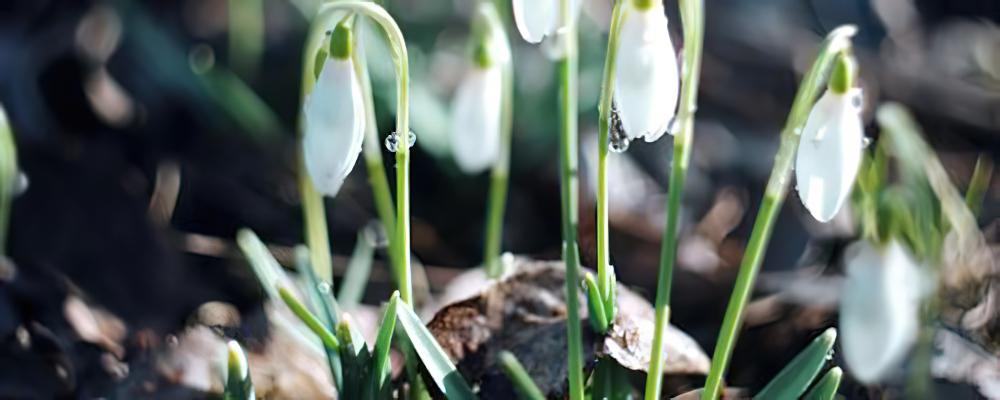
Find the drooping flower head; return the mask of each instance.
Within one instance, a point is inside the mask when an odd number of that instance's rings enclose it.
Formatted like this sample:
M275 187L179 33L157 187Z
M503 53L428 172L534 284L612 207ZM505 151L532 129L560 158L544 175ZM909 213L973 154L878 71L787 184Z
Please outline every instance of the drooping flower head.
M351 29L346 19L338 24L331 35L329 57L323 64L313 90L304 101L303 112L304 129L303 144L304 164L313 184L319 192L329 196L335 196L355 164L360 153L364 134L364 105L360 87L352 59L353 41Z
M524 40L530 43L540 43L544 38L553 36L558 32L560 25L560 10L561 0L512 0L513 17L518 30ZM570 0L571 18L576 18L581 8L581 0Z
M495 26L495 10L490 2L480 5L473 23L471 65L459 86L453 99L450 132L452 152L460 169L467 173L477 173L494 165L498 160L500 149L500 135L503 91L504 65L510 62L510 55L503 32Z
M816 220L826 222L832 219L843 206L851 192L860 167L863 149L864 133L860 113L860 89L852 87L856 69L853 57L845 53L840 53L827 90L815 104L810 113L800 139L796 160L797 191L802 202Z
M626 2L621 29L615 83L614 99L618 107L624 132L629 140L641 137L648 142L655 141L667 131L676 111L679 93L679 79L677 61L668 30L668 23L662 3L649 0L631 0Z
M929 286L929 279L908 249L898 239L891 239L880 245L867 240L857 241L846 249L846 276L841 297L840 314L843 354L850 372L859 380L866 383L875 383L886 377L905 357L916 339L919 326L919 309L921 301Z

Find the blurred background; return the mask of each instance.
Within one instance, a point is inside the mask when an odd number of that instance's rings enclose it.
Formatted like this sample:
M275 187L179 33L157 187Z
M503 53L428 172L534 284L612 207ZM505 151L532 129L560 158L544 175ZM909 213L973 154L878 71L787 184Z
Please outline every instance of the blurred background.
M316 0L247 0L85 1L9 0L0 3L0 101L11 119L24 179L13 207L9 254L0 272L0 398L201 397L203 393L168 378L155 366L156 351L194 320L205 302L230 304L242 317L232 333L261 344L268 333L259 285L232 243L237 228L248 227L279 251L304 241L294 166L303 45ZM705 52L691 172L685 192L678 272L673 293L673 320L710 354L797 83L823 36L839 24L854 23L869 136L877 136L871 113L878 102L898 101L912 108L959 188L964 188L979 152L997 153L1000 135L1000 2L989 0L707 0ZM453 162L447 137L450 99L467 64L471 0L382 0L405 34L411 61L412 127L418 138L411 169L413 251L426 268L431 292L440 291L454 275L481 263L488 174L464 176ZM792 193L780 216L728 377L733 386L758 389L816 333L835 323L841 250L856 235L849 215L823 226L810 219ZM503 9L514 50L516 84L511 181L502 247L508 252L543 259L560 257L556 69L541 48L523 42L510 22L509 6ZM619 279L650 299L654 291L672 142L665 138L651 144L634 142L628 152L610 156L611 254ZM597 101L611 7L609 0L585 0L580 26L581 248L584 266L595 265L592 173L596 152ZM358 166L337 197L326 201L336 271L342 271L362 228L376 217L364 168ZM386 46L378 38L367 41L381 136L392 130L394 83ZM939 394L958 399L1000 394L1000 362L992 357L985 377L937 379ZM379 253L366 298L373 305L385 299L392 286ZM898 387L868 388L848 383L840 391L848 398L899 397ZM993 186L980 221L992 243L999 211ZM683 45L675 1L665 3L677 52Z

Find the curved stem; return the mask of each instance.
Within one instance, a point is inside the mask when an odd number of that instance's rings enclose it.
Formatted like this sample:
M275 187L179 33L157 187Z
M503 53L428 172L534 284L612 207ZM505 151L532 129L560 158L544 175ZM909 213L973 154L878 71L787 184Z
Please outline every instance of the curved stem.
M563 255L566 272L567 323L569 398L573 400L583 400L584 394L581 326L579 312L578 286L580 282L579 261L577 242L578 210L578 120L577 90L578 78L578 65L576 19L570 5L570 0L560 0L560 38L551 38L547 40L556 40L561 39L564 46L563 58L558 61L561 105L560 114L560 149Z
M664 343L669 320L669 304L673 273L675 265L681 202L692 150L695 117L702 56L704 24L703 0L683 0L679 3L684 34L683 73L679 106L676 118L680 128L674 137L673 158L670 176L667 205L667 218L661 247L660 264L655 302L655 325L650 357L650 368L647 378L645 399L650 400L661 398L664 355Z
M502 89L499 154L497 161L492 170L487 210L486 233L483 264L489 277L498 278L502 272L499 260L502 246L503 221L509 182L509 173L512 133L513 99L513 71L508 37L494 4L487 2L483 2L493 8L491 12L486 13L486 20L495 34L503 38L502 43L505 48L499 50L506 53L505 61L501 67L503 85Z
M619 38L623 16L623 0L619 0L614 4L610 25L607 52L604 68L602 86L599 102L599 108L597 186L597 260L597 279L598 289L603 300L608 299L608 290L615 290L610 271L608 198L607 189L607 162L609 141L610 121L613 104L613 96L615 88L615 76L619 43ZM610 309L606 308L607 312L614 313L614 304ZM609 322L614 318L608 318Z
M747 247L726 312L713 355L711 368L701 397L705 400L718 398L721 389L723 375L726 370L742 321L742 315L765 253L777 216L788 190L791 172L801 132L812 106L824 87L824 82L833 66L837 52L850 47L850 38L856 32L856 28L848 25L837 28L828 35L810 70L804 77L794 100L787 122L781 133L781 142L765 192Z
M383 160L381 152L381 141L379 140L377 122L375 113L371 81L367 67L366 55L362 43L363 39L361 25L355 24L356 37L358 42L352 55L355 69L359 82L364 101L365 117L365 137L363 143L363 155L370 185L372 189L376 212L389 238L388 243L388 251L391 264L398 260L397 253L398 244L395 238L395 212L389 184L383 165Z
M396 239L394 271L403 301L410 304L412 297L409 260L410 249L409 236L409 133L408 56L404 38L396 23L383 8L373 3L352 0L325 4L320 7L316 17L316 26L325 27L341 12L354 12L367 16L377 23L385 33L393 50L393 58L397 80L396 132L398 137L398 145L396 153L396 185L397 195L395 232L390 232ZM307 56L316 54L323 30L314 29L307 42L306 51ZM303 74L305 92L311 90L314 79L313 74Z

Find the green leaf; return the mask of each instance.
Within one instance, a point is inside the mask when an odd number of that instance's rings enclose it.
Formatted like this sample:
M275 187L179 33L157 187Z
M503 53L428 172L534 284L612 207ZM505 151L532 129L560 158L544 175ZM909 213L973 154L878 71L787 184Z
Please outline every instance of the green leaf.
M842 376L842 370L838 367L832 367L803 398L805 400L832 400L836 398L836 394L840 384Z
M334 350L338 350L340 346L338 339L324 326L321 321L306 308L287 288L279 287L278 290L279 296L298 318L304 322L320 339L326 348Z
M533 381L515 355L507 351L501 351L498 355L498 362L505 373L512 383L520 400L544 400L545 396Z
M606 312L604 308L604 301L601 297L600 291L595 279L591 273L586 273L584 280L586 286L587 302L589 315L589 319L592 329L597 333L603 334L608 328L608 321L606 316Z
M829 328L818 337L781 370L776 377L769 382L754 398L759 399L792 399L797 398L805 392L816 377L826 364L829 355L836 339L836 328Z
M391 367L389 354L397 316L396 312L398 303L400 296L399 292L395 291L390 298L383 315L376 339L372 361L372 367L369 379L371 383L369 389L372 396L381 398L389 381L391 372Z
M339 308L330 294L329 284L320 281L310 263L310 255L307 247L299 245L295 247L296 268L305 279L305 283L314 307L325 326L330 330L334 330L338 320ZM343 387L343 369L339 354L336 350L323 346L334 383L337 388Z
M340 355L344 369L344 385L338 389L342 399L350 399L363 398L363 392L366 388L371 365L371 357L366 343L348 319L344 318L337 324L337 334L340 344Z
M476 397L465 381L458 372L446 353L441 348L434 337L426 328L419 318L408 304L399 301L396 308L398 320L419 358L442 393L450 400L456 400L475 399Z
M236 341L231 340L227 343L228 355L228 375L223 394L223 400L255 400L255 395L254 390L245 353Z
M275 302L279 301L281 297L278 292L277 287L282 283L280 280L284 273L280 265L275 259L266 246L253 231L245 228L238 231L236 240L239 247L245 256L268 297Z
M361 230L357 236L356 244L349 262L337 296L337 300L345 309L350 310L360 303L369 278L375 249L368 236L365 232L366 228Z
M989 188L990 182L992 177L994 166L992 158L987 153L981 153L977 160L973 174L970 179L970 183L965 195L966 204L973 213L978 216L980 214L985 194Z

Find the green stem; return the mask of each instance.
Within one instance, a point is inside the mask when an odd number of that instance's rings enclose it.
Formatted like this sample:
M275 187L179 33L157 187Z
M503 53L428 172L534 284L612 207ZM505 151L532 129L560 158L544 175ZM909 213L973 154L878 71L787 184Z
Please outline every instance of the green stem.
M365 116L365 136L363 144L363 155L370 185L372 189L376 212L388 237L388 248L390 263L395 263L398 259L398 245L395 235L395 211L390 188L383 164L381 149L382 144L379 138L371 81L367 66L366 56L362 44L358 43L353 53L354 66L358 77L364 102ZM365 40L361 35L362 29L360 23L355 23L355 38L359 42Z
M805 124L809 112L817 97L825 87L824 82L832 68L838 52L850 46L850 38L857 31L854 26L846 25L836 29L827 36L815 61L803 79L793 102L787 122L781 133L781 142L759 211L747 247L726 312L713 355L711 367L701 399L715 399L719 397L723 378L742 323L742 315L761 264L779 211L787 193L792 169L801 131Z
M228 0L228 48L229 62L233 69L239 72L245 78L253 77L256 73L261 55L264 49L265 28L264 23L264 5L262 0Z
M613 96L615 88L615 75L621 27L621 22L623 18L624 2L620 0L615 3L612 13L602 86L599 102L599 108L597 190L597 282L602 298L606 297L607 291L615 289L610 274L608 197L607 192L607 159L609 151L609 135Z
M410 304L412 298L410 262L409 222L409 94L408 54L403 36L394 20L382 7L373 3L353 0L322 4L317 14L315 27L327 27L339 11L354 12L365 15L377 23L387 36L390 46L393 50L393 59L397 81L397 99L396 132L398 139L398 146L396 152L396 187L397 193L395 230L388 232L396 238L394 273L403 301ZM316 54L323 30L314 28L306 47L307 62L310 56ZM303 74L304 88L311 88L314 78L312 74Z
M661 398L665 339L670 314L669 303L676 257L681 202L692 150L695 117L702 56L704 24L703 0L683 0L679 3L684 34L683 76L678 111L676 117L680 129L674 137L673 157L669 184L667 206L667 218L664 230L655 302L655 319L654 336L650 357L650 368L647 377L645 399L650 400Z
M513 71L508 37L494 5L488 2L483 2L493 7L493 12L486 13L486 20L495 34L499 35L503 38L502 42L505 47L499 51L505 52L507 56L501 67L503 85L502 90L499 152L497 162L492 168L486 222L486 233L483 264L489 277L496 278L501 275L500 255L502 246L503 220L508 190L512 133L513 99Z
M16 147L12 129L2 106L0 106L0 257L6 255L8 231L9 225L11 203L14 196L15 187L17 176L17 158Z
M578 287L580 282L579 259L577 244L578 206L578 129L577 125L578 111L577 98L578 72L577 35L575 17L572 13L569 0L560 0L560 22L564 56L558 62L561 104L560 149L563 256L566 270L567 324L569 396L571 400L582 400L584 395L581 329L580 325Z
M504 372L514 385L516 391L520 399L525 400L544 400L545 396L537 386L514 354L504 350L499 353L498 360Z

